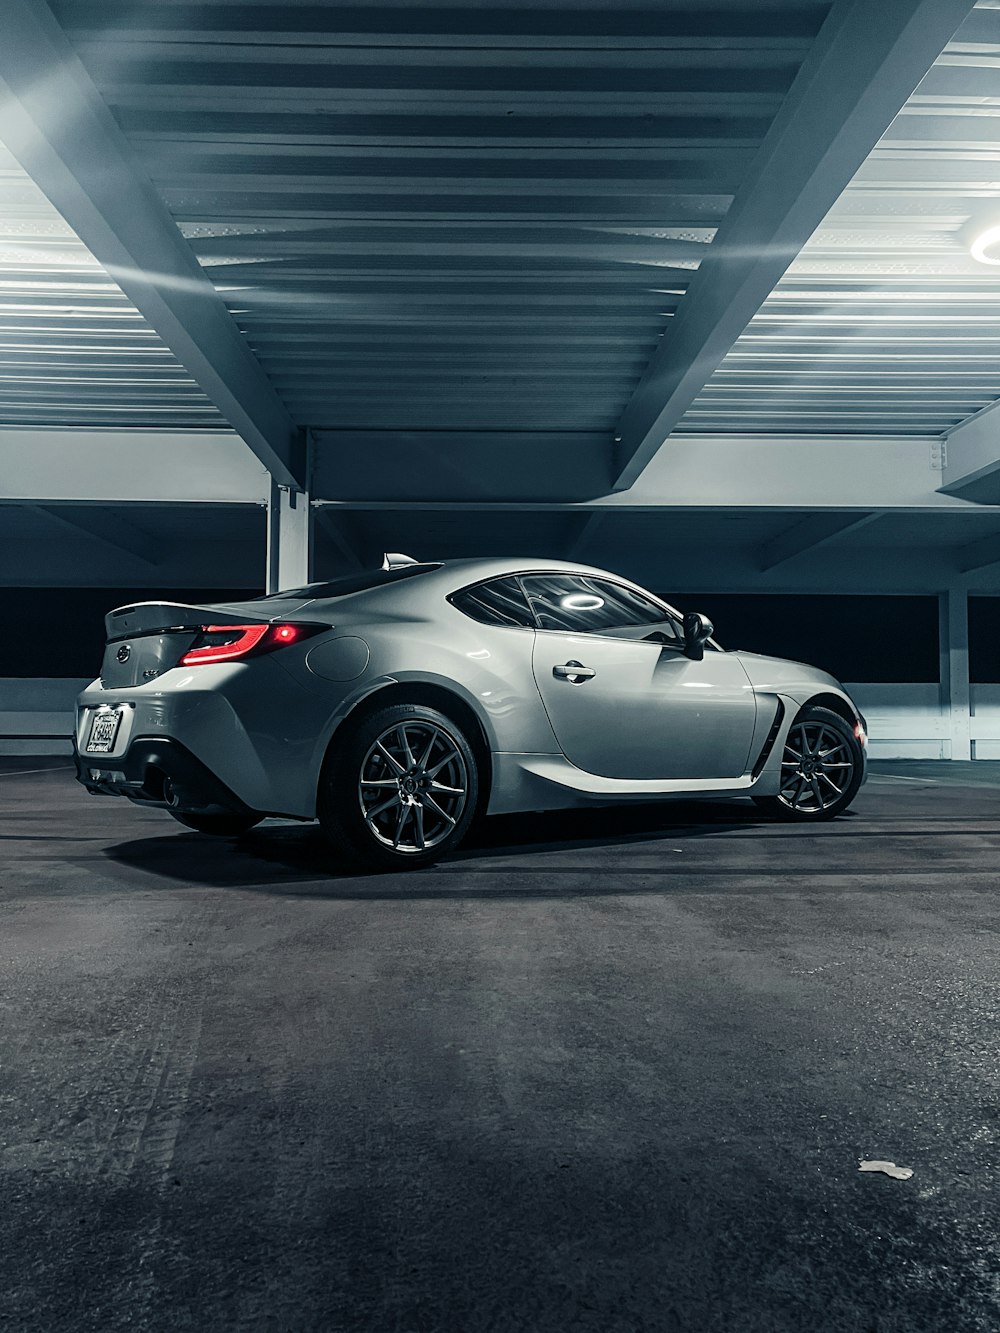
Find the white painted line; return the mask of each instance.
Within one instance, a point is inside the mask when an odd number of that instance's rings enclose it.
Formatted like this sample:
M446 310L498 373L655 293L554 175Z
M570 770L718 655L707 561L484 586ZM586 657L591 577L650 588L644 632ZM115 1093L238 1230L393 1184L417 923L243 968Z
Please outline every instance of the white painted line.
M73 765L62 765L44 768L28 770L0 771L0 778L5 777L18 776L41 773L65 771L73 769Z

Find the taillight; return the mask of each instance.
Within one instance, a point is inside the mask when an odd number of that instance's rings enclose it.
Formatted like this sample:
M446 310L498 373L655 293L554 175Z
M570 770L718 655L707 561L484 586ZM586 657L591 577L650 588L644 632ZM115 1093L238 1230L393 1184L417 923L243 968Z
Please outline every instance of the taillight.
M854 735L863 747L867 745L867 737L865 729L860 719L854 726Z
M181 658L178 664L183 666L218 663L243 659L296 643L323 631L328 626L291 624L254 624L250 625L206 626L201 628L193 645Z

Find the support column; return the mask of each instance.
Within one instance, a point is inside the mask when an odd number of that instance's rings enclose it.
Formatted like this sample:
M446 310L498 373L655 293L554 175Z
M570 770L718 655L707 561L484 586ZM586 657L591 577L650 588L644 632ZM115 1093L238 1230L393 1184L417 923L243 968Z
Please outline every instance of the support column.
M301 586L310 582L312 569L313 515L308 493L279 485L272 480L268 511L267 538L267 593Z
M968 592L964 585L950 587L939 595L939 622L941 699L947 734L950 738L951 759L959 760L972 759L970 713L971 705L969 667Z

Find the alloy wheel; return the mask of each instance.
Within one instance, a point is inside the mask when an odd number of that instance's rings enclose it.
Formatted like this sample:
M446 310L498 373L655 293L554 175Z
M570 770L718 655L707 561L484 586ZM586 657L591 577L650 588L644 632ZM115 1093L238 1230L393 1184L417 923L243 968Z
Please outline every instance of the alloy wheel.
M786 740L781 767L781 785L778 800L791 810L804 814L814 814L828 809L840 801L849 787L855 772L855 762L848 740L827 723L806 720L793 725Z
M442 843L461 820L468 800L469 778L464 758L454 736L437 724L422 720L397 723L385 729L369 748L363 762L358 783L358 794L365 823L378 842L400 854L422 853Z

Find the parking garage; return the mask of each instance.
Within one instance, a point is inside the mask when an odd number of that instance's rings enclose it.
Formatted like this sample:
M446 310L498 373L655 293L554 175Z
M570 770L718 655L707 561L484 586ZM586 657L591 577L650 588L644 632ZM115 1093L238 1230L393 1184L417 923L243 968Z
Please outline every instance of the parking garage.
M799 0L475 5L7 2L0 20L0 996L0 1315L10 1329L723 1330L993 1330L1000 1325L994 923L1000 747L1000 291L1000 12L987 0ZM364 871L310 818L267 817L237 838L181 826L167 809L89 794L74 778L75 699L100 673L108 612L124 606L226 607L307 585L370 581L383 564L481 559L598 569L711 622L721 647L815 664L856 704L866 729L868 782L832 821L784 823L734 791L674 790L668 800L485 804L461 844L414 870Z

